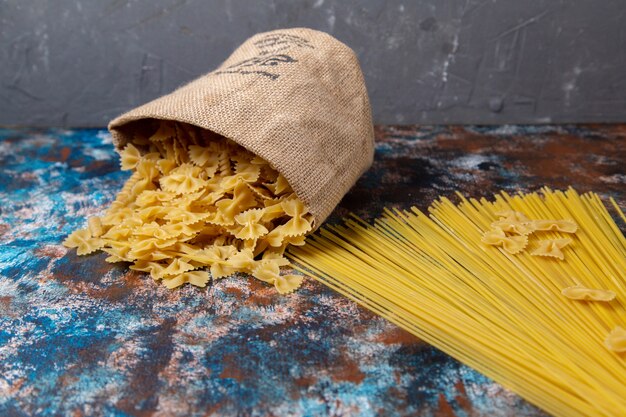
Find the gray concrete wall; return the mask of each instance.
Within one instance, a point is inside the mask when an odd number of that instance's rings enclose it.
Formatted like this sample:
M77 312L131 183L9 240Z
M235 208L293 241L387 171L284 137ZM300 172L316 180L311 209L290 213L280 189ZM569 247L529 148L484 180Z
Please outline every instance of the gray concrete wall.
M88 1L0 0L0 125L75 126L103 126L115 115L167 92L217 66L240 43L254 33L282 27L306 26L326 31L352 47L359 55L370 94L376 123L485 123L626 122L626 0L390 0L386 1L292 0L132 0Z

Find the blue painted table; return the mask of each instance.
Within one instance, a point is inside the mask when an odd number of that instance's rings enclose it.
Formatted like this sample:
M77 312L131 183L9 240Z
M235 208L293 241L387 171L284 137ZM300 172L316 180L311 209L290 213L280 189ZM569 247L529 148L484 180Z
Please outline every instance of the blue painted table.
M539 416L543 413L506 389L310 279L297 294L283 297L260 282L237 275L200 290L189 286L175 292L154 284L151 278L105 262L104 255L79 257L59 244L69 232L84 225L86 217L101 214L114 197L128 174L119 170L109 135L103 130L0 130L0 415L160 415L164 416L213 415L344 415ZM622 207L626 206L625 126L493 127L378 127L376 164L349 193L329 221L334 222L351 210L368 219L378 214L383 206L427 206L437 195L450 195L457 189L472 196L488 196L501 189L530 191L546 184L558 189L569 185L615 197Z

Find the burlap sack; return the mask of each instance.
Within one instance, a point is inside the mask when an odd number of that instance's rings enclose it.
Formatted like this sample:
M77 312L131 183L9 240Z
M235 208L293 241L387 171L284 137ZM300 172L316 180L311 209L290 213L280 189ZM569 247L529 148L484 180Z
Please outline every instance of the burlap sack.
M140 131L157 119L185 122L214 132L232 140L268 161L287 179L297 196L309 207L317 226L323 222L355 182L372 163L374 138L370 106L363 77L356 56L352 50L328 34L304 28L293 28L257 34L246 41L217 69L166 95L132 110L114 119L108 126L119 150L133 138L134 132Z

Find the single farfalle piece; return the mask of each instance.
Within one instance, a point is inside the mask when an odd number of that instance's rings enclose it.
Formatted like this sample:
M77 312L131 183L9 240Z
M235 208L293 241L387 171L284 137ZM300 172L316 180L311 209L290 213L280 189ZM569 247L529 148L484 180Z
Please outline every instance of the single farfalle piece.
M224 147L217 153L218 157L218 172L223 176L228 176L233 174L232 163L228 149Z
M105 232L102 226L101 218L97 217L92 217L88 219L88 228L90 232L92 238L98 238L102 236Z
M507 236L502 229L496 229L485 232L481 240L484 244L495 246L501 246L506 251L511 254L516 254L522 251L527 245L528 241L528 237L524 235L516 236Z
M286 258L280 253L272 251L267 251L263 253L262 260L271 261L275 263L280 266L286 266L290 265L290 261Z
M505 220L508 221L521 223L528 222L529 220L524 213L512 210L504 210L495 213L501 220Z
M246 182L252 183L258 180L260 175L261 167L260 165L248 162L241 160L236 163L235 167L235 171L236 175L238 175Z
M179 137L175 137L173 144L175 160L178 164L184 164L190 162L190 157L185 145L180 141Z
M173 170L177 167L177 165L175 161L166 159L161 159L156 162L158 168L162 175L167 175Z
M141 153L133 144L129 143L120 153L120 165L122 170L130 170L136 167L139 162L141 158Z
M266 184L266 187L272 191L276 196L289 192L293 192L287 180L282 174L278 174L277 178L275 182Z
M198 231L193 227L189 224L184 222L177 223L172 223L160 226L159 230L155 231L154 236L158 238L165 239L183 236L194 236Z
M128 254L133 259L156 260L154 256L155 252L159 252L159 250L171 248L173 246L177 243L177 239L167 239L165 240L153 238L150 238L134 242L132 247Z
M136 197L143 193L145 191L154 190L158 187L153 183L151 179L147 178L142 178L142 179L136 182L133 187L130 193L132 197L136 199Z
M219 166L219 160L218 156L215 151L212 147L191 145L189 148L189 157L192 163L196 165L205 169L209 177L212 177L216 172Z
M168 139L172 138L176 135L176 131L173 125L168 122L162 121L159 123L159 127L155 133L149 138L151 142L162 142Z
M160 280L163 276L163 271L166 266L158 262L153 261L137 260L134 264L129 267L130 269L138 271L145 272L149 273L154 280L156 281Z
M299 275L280 275L280 270L278 262L269 259L267 260L263 260L253 269L252 274L256 278L269 284L273 284L280 294L286 294L294 291L302 284L303 277Z
M285 233L286 229L285 230L285 225L279 225L273 229L266 235L262 238L269 246L276 247L280 247L283 243L286 237Z
M103 225L108 226L114 226L118 225L128 218L133 215L133 210L127 207L118 209L107 211L103 217L101 221Z
M578 228L577 224L571 220L533 220L531 223L535 231L556 231L566 233L575 233Z
M237 252L237 250L234 246L228 245L226 246L214 245L187 255L186 256L192 260L199 262L210 267L210 271L213 279L219 279L233 274L236 270L227 264L226 260Z
M160 172L155 161L148 159L143 159L137 163L136 169L140 176L144 179L152 181L160 175Z
M604 342L605 346L610 350L618 353L622 353L626 352L626 330L620 326L616 326L607 336Z
M278 292L283 295L291 293L300 287L303 281L303 276L299 275L291 274L286 274L284 275L279 275L274 284Z
M110 263L114 263L123 262L127 261L123 258L122 258L116 254L109 254L109 255L106 259L105 257L105 262ZM107 249L104 249L102 250L108 253L109 253Z
M492 223L491 227L502 230L505 232L514 233L520 235L528 235L532 233L534 229L531 222L523 222L512 220L506 220L500 220Z
M286 214L281 204L283 200L275 199L267 199L263 201L265 207L263 217L263 222L269 222L273 220L286 215Z
M202 169L188 164L185 164L173 170L166 176L160 178L159 182L163 190L179 194L186 194L195 192L206 185L206 181L202 177Z
M101 249L110 255L113 255L122 259L127 262L132 262L134 259L129 256L130 248L130 242L122 240L118 241L105 240L106 247Z
M224 192L229 192L235 188L240 182L246 182L241 175L237 174L233 174L235 175L231 175L223 177L220 183L221 190L226 191Z
M260 223L263 216L263 209L251 209L239 214L234 217L235 221L239 226L233 229L234 234L236 238L247 240L254 240L268 233L268 229Z
M231 255L227 260L227 265L240 271L244 271L248 272L252 270L255 264L254 255L252 249L244 249Z
M168 265L168 266L161 271L161 277L178 275L196 268L188 262L188 258L187 260L179 258L174 258Z
M184 209L178 208L170 208L167 213L164 217L164 219L169 220L173 222L186 224L189 225L198 222L207 218L210 216L210 213L191 212Z
M86 255L92 253L97 250L101 248L104 244L103 240L99 238L93 238L89 229L80 229L73 232L62 242L65 247L72 248L77 248L77 255Z
M132 232L133 236L154 237L161 237L156 235L161 232L161 225L156 222L149 222L135 228Z
M136 200L136 204L141 207L147 207L156 205L160 205L165 202L171 200L176 197L176 194L159 190L147 190L138 195Z
M601 289L587 288L579 285L562 289L561 294L568 298L573 300L588 301L596 301L607 302L611 301L615 299L616 295L613 291Z
M157 206L150 206L148 207L139 209L136 213L137 217L144 223L151 222L157 220L162 220L170 211L169 207Z
M253 184L247 183L247 186L252 190L255 195L261 199L266 200L272 199L273 198L273 194L268 190L262 186L260 185Z
M259 262L253 270L252 275L256 278L262 281L273 285L280 273L280 269L277 263L268 260L266 261Z
M243 211L256 206L256 201L251 191L241 180L234 189L232 198L226 198L219 201L215 204L217 208L217 215L208 221L218 224L231 225L235 223L234 217Z
M288 222L284 224L284 232L285 236L296 236L303 235L312 230L312 225L304 216L308 211L302 202L296 198L292 198L282 202L281 205L285 213L292 218Z
M199 287L205 287L210 279L209 275L207 271L191 271L169 278L163 278L163 285L170 289L176 288L181 286L186 283Z
M571 243L572 243L572 239L566 238L559 239L543 240L539 242L539 247L534 250L530 255L536 256L551 257L556 258L560 260L564 260L564 254L562 249Z

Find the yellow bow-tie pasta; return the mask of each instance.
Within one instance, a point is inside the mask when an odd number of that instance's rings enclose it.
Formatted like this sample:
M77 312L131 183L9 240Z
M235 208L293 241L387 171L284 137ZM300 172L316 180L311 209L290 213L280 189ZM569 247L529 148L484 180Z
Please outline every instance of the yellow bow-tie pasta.
M200 135L195 127L165 121L156 126L154 134L144 137L137 136L132 144L128 144L120 153L122 168L133 173L103 217L90 219L87 228L75 231L64 242L64 246L76 248L79 255L88 254L100 249L109 254L106 262L132 262L131 269L146 272L170 289L186 284L205 287L210 278L219 279L239 272L250 273L275 286L279 293L290 293L300 285L302 278L294 275L281 275L280 267L290 265L283 254L288 244L302 245L306 234L312 230L312 218L307 208L296 196L286 179L267 162L228 139L206 132Z

